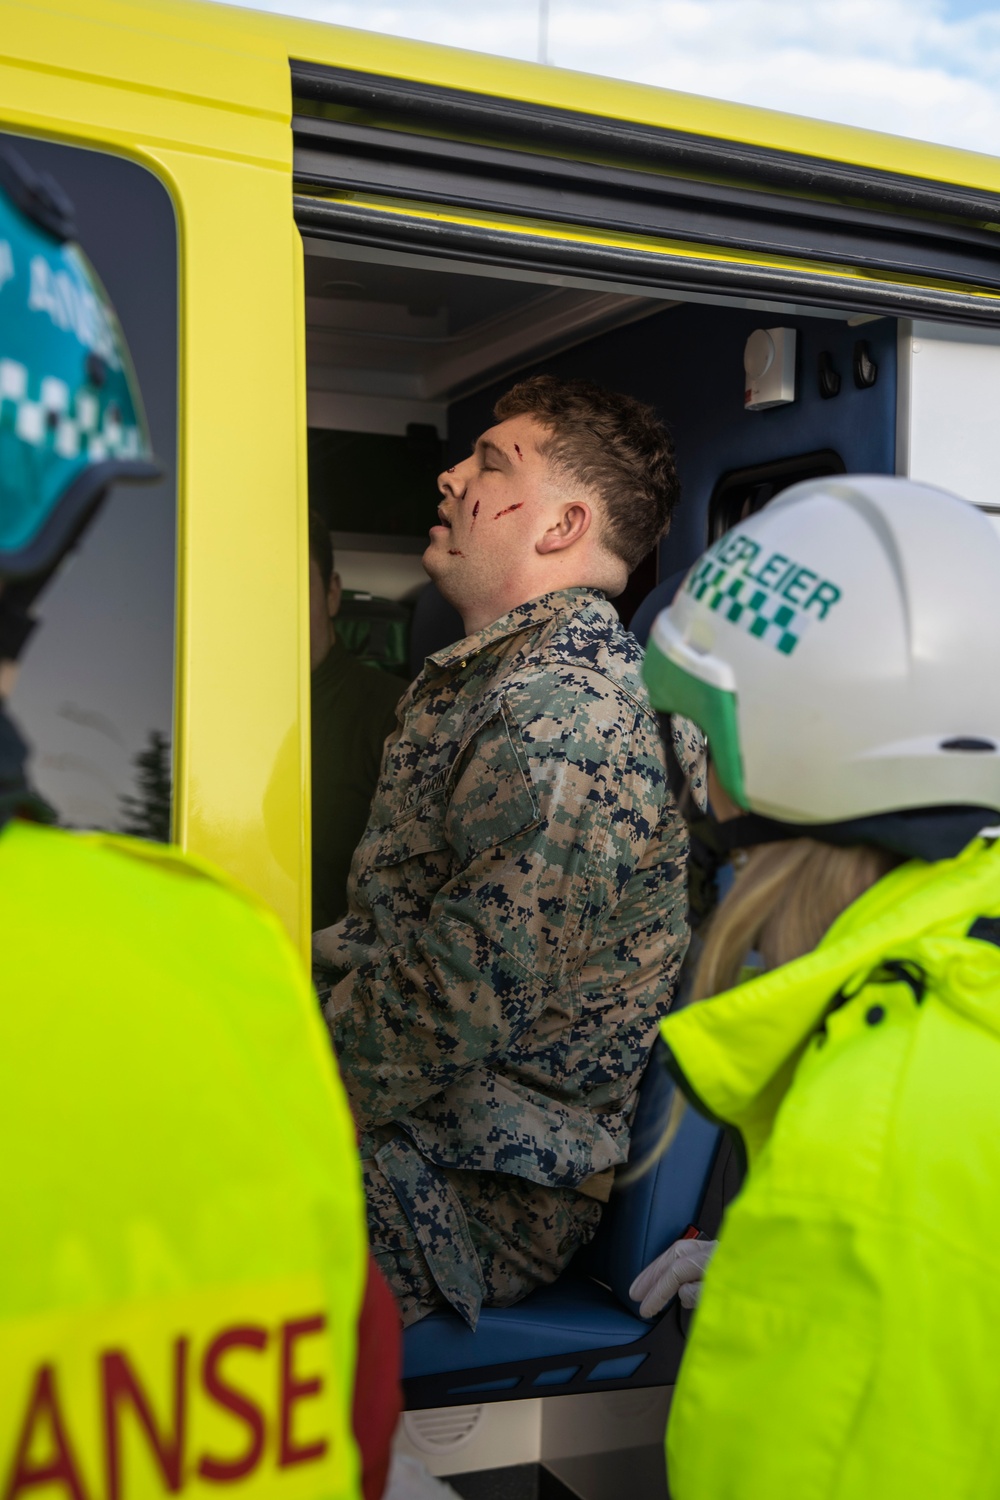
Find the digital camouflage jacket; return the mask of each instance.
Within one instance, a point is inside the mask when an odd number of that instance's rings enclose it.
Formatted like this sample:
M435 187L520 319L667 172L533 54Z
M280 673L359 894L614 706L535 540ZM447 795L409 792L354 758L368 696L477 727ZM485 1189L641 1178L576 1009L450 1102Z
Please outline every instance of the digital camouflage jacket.
M658 1020L669 1006L686 943L685 832L669 797L658 727L640 676L641 651L603 595L585 588L544 595L429 660L398 708L400 727L387 743L368 827L353 860L347 917L315 938L316 956L329 975L325 1011L361 1133L394 1122L419 1157L423 1199L429 1168L458 1168L470 1174L503 1173L548 1187L563 1186L606 1198L613 1168L627 1157L630 1110Z

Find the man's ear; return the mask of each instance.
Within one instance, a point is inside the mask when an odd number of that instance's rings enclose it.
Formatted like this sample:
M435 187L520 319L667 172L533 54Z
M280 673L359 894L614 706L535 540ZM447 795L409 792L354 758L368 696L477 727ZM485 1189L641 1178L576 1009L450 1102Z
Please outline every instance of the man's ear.
M342 595L342 585L340 575L333 571L327 595L327 604L329 616L334 619L339 613Z
M564 506L556 523L548 528L536 543L536 551L542 555L566 549L578 541L589 531L592 520L591 507L583 500L574 500Z

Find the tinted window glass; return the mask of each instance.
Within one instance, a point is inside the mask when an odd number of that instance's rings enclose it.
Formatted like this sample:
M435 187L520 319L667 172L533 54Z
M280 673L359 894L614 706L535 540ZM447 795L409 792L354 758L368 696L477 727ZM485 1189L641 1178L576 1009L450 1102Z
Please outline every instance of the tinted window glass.
M438 501L437 478L445 466L443 442L433 426L410 423L404 436L311 428L308 435L309 502L334 532L417 537L426 542L426 532L435 519Z
M708 544L712 543L739 522L760 511L778 494L795 484L824 476L846 472L846 467L840 455L831 449L776 461L732 471L723 475L717 483L710 498L708 516Z
M176 504L177 270L175 219L170 197L155 177L138 165L97 152L2 135L34 168L52 173L74 202L80 240L109 293L127 337L145 403L154 451L166 477L155 485L116 488L73 559L41 597L36 611L41 622L24 655L21 675L11 699L11 712L33 746L32 774L37 787L52 804L64 825L129 831L163 839L169 836L173 699Z

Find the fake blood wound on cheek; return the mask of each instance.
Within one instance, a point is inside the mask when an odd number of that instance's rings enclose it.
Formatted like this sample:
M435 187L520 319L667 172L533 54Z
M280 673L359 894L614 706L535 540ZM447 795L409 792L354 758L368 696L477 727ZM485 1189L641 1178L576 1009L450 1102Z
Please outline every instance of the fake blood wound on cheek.
M459 557L463 557L464 553L458 549L449 549L448 555Z
M495 520L499 519L503 516L509 514L522 508L524 502L518 502L507 507L496 513L493 518Z
M470 529L474 529L475 523L479 513L481 502L477 500L475 503L472 514L472 521Z
M523 460L523 455L519 445L515 443L514 445L514 449L519 459Z

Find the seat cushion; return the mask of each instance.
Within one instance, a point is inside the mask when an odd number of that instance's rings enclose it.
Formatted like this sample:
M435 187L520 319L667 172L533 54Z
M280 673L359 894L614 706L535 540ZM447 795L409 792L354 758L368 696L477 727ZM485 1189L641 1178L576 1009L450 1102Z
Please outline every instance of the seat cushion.
M612 1289L625 1309L634 1311L637 1305L629 1300L629 1290L636 1276L696 1221L720 1140L720 1131L690 1107L685 1110L675 1137L665 1151L660 1146L675 1089L665 1065L663 1043L656 1042L641 1085L632 1134L629 1173L619 1175L594 1241L582 1253L582 1269Z
M541 1288L519 1303L505 1309L483 1308L475 1334L452 1310L435 1312L408 1328L404 1335L404 1378L451 1372L563 1354L572 1354L631 1342L647 1333L651 1325L625 1311L615 1297L596 1283L570 1272L553 1285Z

